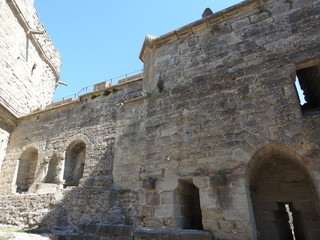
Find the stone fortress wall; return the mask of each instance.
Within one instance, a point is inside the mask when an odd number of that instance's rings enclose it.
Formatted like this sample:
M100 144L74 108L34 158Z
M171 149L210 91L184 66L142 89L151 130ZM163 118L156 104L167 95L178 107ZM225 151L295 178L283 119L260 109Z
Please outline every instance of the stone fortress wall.
M249 0L159 37L147 36L139 58L144 62L144 75L102 89L100 84L93 91L67 103L49 105L46 109L19 118L18 124L11 133L0 177L1 192L0 222L33 226L46 225L51 228L62 228L67 226L83 235L105 234L112 229L118 229L118 238L108 236L104 239L132 239L132 233L138 239L189 239L182 230L165 232L164 229L187 229L206 230L201 239L211 239L210 233L217 239L284 239L291 234L287 221L286 208L291 210L297 239L320 239L319 184L319 104L320 49L319 44L320 0L271 0L265 1ZM307 105L301 106L294 83L297 76L307 99Z
M0 166L1 166L10 133L17 124L18 117L25 115L38 108L42 108L52 102L53 95L59 79L59 73L61 65L61 59L58 51L55 49L42 24L38 22L39 18L33 6L33 1L23 0L7 0L0 3L1 10L0 19L0 47L1 51L0 66L0 81L1 83L0 90Z

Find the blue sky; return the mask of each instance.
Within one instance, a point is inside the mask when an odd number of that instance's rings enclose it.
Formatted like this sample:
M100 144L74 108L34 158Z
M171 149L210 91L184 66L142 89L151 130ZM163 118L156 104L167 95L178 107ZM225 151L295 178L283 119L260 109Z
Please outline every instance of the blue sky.
M139 54L146 34L159 36L200 19L205 8L210 7L214 13L240 2L239 0L200 0L196 1L186 0L171 0L153 1L141 0L131 1L127 0L119 1L95 0L91 1L79 0L35 0L35 6L39 15L56 47L62 55L63 64L60 77L61 81L67 82L68 86L58 85L54 99L56 100L79 92L83 87L88 86L131 72L142 69L144 64L139 60Z

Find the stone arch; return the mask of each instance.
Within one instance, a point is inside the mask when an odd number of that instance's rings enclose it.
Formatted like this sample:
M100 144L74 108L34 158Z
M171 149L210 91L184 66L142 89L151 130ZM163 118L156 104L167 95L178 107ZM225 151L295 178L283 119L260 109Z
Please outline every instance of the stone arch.
M87 151L85 142L81 140L74 140L74 141L70 143L66 150L65 161L63 178L64 182L64 186L77 186L79 185L79 181L82 177L83 176L85 161L86 155L86 151Z
M30 186L34 182L34 178L37 165L38 161L38 150L34 147L28 147L22 152L20 156L16 181L16 192L20 193L28 191Z
M176 202L175 204L178 210L175 215L176 215L176 224L178 228L187 229L192 229L203 230L202 220L202 216L200 203L199 188L194 185L192 177L189 179L179 179L177 188L174 191L175 196L174 198Z
M289 240L293 239L293 233L298 240L313 240L320 239L320 213L318 203L319 197L313 176L307 166L305 159L288 148L275 144L270 144L257 151L248 164L246 176L248 191L250 197L252 209L252 216L255 220L255 238L261 240L269 239L278 240Z

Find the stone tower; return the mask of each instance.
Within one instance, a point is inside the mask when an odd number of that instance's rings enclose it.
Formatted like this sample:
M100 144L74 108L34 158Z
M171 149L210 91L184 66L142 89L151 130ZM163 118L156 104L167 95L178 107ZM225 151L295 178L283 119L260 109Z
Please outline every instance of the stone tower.
M53 44L46 32L44 26L38 22L39 18L33 6L33 1L29 0L5 0L0 2L0 70L0 154L0 166L1 166L10 133L14 129L17 124L17 119L37 109L43 108L51 102L56 87L59 82L59 74L61 63L59 52L55 49Z

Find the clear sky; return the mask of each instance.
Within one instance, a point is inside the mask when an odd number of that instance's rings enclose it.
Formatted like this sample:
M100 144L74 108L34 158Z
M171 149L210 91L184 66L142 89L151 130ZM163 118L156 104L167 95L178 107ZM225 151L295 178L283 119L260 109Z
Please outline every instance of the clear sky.
M159 36L200 19L203 12L208 6L214 13L242 1L238 0L163 0L159 1L143 0L124 0L120 1L98 0L35 0L35 6L40 17L40 22L44 23L48 33L62 56L63 65L61 71L60 80L68 83L68 86L58 85L54 99L56 100L78 92L83 88L127 73L143 69L143 64L139 59L139 54L146 34Z

